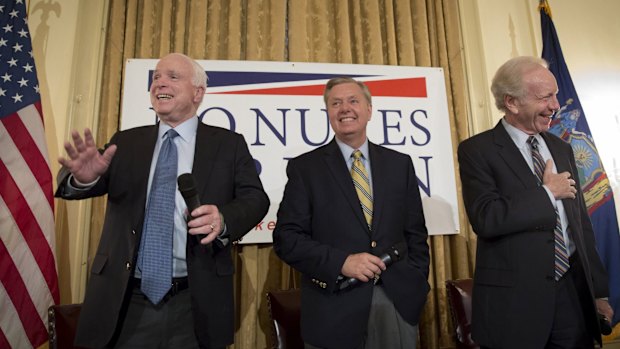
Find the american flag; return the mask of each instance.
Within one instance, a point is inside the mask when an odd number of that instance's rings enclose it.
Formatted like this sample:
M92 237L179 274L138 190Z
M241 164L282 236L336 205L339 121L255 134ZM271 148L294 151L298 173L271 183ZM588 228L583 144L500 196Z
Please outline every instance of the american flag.
M38 82L34 62L24 0L1 0L0 5L0 348L26 348L37 347L47 342L47 308L59 302L59 292L54 253L54 208L52 179L45 137Z

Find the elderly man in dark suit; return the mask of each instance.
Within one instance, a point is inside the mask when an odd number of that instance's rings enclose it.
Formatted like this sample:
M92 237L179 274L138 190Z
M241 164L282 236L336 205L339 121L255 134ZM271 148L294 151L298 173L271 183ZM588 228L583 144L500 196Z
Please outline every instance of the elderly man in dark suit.
M364 84L349 78L334 78L327 83L324 96L330 123L336 138L324 146L291 160L287 169L288 178L274 233L274 248L279 257L302 273L301 288L301 329L306 348L416 348L417 325L428 291L429 254L425 224L417 181L410 156L370 143L366 136L366 127L372 112L370 93ZM404 246L402 259L387 268L383 260L378 256L399 242ZM350 278L360 283L347 288L343 287Z
M234 323L231 243L239 239L264 217L270 204L243 136L229 131L200 123L196 113L206 90L206 74L199 64L183 54L169 54L159 61L154 72L150 93L152 105L160 121L155 125L136 128L116 133L103 151L97 151L91 132L86 130L83 139L76 131L72 133L73 143L64 144L69 158L58 159L63 166L58 177L59 187L56 195L66 199L81 199L107 194L107 208L101 240L94 260L79 321L76 344L84 347L150 348L222 348L233 342ZM191 172L196 180L196 189L201 205L189 212L176 184L177 175Z
M611 319L612 311L605 298L608 294L607 274L595 249L594 236L577 176L578 171L571 146L548 132L551 117L560 106L556 97L558 86L545 61L534 57L518 57L508 61L497 70L491 87L497 107L506 114L493 129L475 136L461 143L458 150L464 202L470 222L478 237L472 308L472 338L484 348L593 348L595 340L601 341L597 311Z

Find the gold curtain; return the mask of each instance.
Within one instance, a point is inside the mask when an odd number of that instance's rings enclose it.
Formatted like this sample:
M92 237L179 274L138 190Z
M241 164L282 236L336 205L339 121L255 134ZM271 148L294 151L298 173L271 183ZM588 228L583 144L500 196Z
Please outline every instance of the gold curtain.
M97 139L101 145L118 130L124 62L129 58L158 58L169 52L182 52L196 59L289 61L443 67L448 99L453 147L468 135L465 79L457 2L453 0L175 0L110 0L100 112ZM270 348L272 344L272 332L264 295L270 289L284 289L297 286L299 276L276 257L270 245L242 245L236 247L236 273L235 277L237 326L234 349ZM420 325L420 348L441 348L453 346L452 327L446 301L444 281L448 279L470 277L472 273L474 240L462 206L459 201L461 235L430 236L431 256L431 270L429 280L432 287ZM103 221L105 199L95 199L93 203L89 260L94 256Z

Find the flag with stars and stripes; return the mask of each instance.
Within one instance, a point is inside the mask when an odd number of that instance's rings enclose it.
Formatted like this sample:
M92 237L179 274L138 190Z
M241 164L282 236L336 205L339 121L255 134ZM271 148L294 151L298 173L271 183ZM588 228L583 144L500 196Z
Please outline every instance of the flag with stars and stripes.
M0 5L0 348L28 348L37 347L47 342L47 311L49 306L59 302L59 291L54 252L54 208L52 179L45 136L39 88L32 50L31 39L27 23L25 0L1 0Z

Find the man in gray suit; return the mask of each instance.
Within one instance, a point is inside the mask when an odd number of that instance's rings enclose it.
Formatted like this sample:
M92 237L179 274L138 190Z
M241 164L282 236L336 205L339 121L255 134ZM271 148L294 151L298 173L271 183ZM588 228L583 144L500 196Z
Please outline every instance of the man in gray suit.
M183 54L171 54L162 58L156 66L150 91L152 106L160 121L155 125L140 127L116 133L104 150L98 151L90 131L85 131L84 140L76 131L72 133L73 143L64 143L68 156L59 160L63 167L58 177L59 185L56 195L66 199L81 199L107 194L107 206L102 235L92 267L78 326L76 344L81 347L152 348L222 348L233 342L234 322L231 244L253 228L266 214L269 204L246 143L242 136L227 130L199 123L196 112L205 94L206 76L203 67ZM190 212L176 186L176 177L183 173L192 173L196 181L195 189L201 205ZM146 245L161 246L164 240L168 245L161 254L149 260ZM152 285L164 273L163 290L158 296L151 296ZM148 266L159 262L167 258L160 268L168 273L147 272ZM169 218L163 218L154 208L169 204ZM159 188L171 188L164 200L155 200ZM154 231L167 223L170 227L162 232L165 237L158 237ZM160 184L163 172L170 173L170 181ZM161 167L158 158L171 159ZM176 150L164 152L163 148Z
M497 106L505 115L494 128L461 142L458 151L464 202L470 222L478 237L472 306L472 338L484 348L593 348L594 340L601 341L597 311L611 320L612 311L607 301L608 285L606 272L595 249L594 236L577 176L578 171L571 146L548 132L551 117L560 107L556 97L558 86L545 61L534 57L516 57L501 66L494 77L491 89Z

